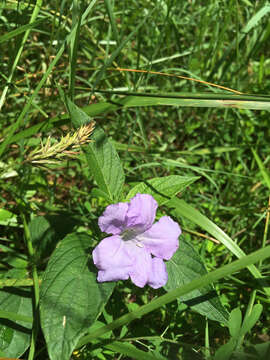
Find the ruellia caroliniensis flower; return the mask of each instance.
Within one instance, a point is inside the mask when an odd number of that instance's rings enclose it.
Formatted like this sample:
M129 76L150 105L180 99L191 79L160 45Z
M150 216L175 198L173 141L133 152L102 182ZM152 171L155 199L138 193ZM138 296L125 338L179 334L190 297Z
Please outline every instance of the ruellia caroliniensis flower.
M97 245L93 251L93 260L98 270L97 282L124 280L130 278L133 283L139 287L143 287L147 284L156 289L165 285L168 279L166 266L163 260L169 260L178 248L178 238L181 233L179 225L168 216L163 216L155 224L154 222L158 205L154 198L150 195L146 194L137 194L127 203L122 202L108 206L99 218L98 223L101 230L102 231L112 235L104 239Z

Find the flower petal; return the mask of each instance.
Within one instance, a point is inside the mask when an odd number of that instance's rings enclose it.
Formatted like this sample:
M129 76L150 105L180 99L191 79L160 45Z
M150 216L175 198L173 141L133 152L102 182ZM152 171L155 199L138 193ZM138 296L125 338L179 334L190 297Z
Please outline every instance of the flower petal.
M149 277L148 282L149 286L150 286L155 289L159 288L163 286L167 283L168 279L168 275L167 273L166 266L163 260L159 258L156 257L152 259L152 270Z
M123 268L121 267L117 267L119 268L114 268L106 270L102 270L98 271L97 281L100 282L110 281L127 280L129 277L128 267Z
M178 238L181 232L179 225L168 216L163 216L159 221L154 224L151 228L142 234L136 236L136 238L143 243L151 254L157 257L162 259L169 260L173 255L178 248L179 244Z
M152 225L154 221L158 204L152 196L147 194L136 194L130 201L129 207L127 213L126 219L127 223L127 228L132 228L136 230L136 232L141 233L149 229Z
M96 266L99 270L112 270L120 268L126 269L125 268L129 269L133 265L134 261L134 257L128 253L124 242L120 236L115 235L115 236L108 237L102 240L95 248L92 253L93 257L93 261Z
M124 203L120 202L120 203L107 206L107 207L101 216L99 217L98 222L101 231L105 232L109 234L117 235L121 233L125 228L126 227L125 220L129 205L128 203Z
M127 241L126 243L129 254L134 256L134 261L133 265L129 271L129 273L131 280L136 286L140 287L144 287L147 283L152 270L152 261L151 254L147 251L145 247L138 247L134 241Z

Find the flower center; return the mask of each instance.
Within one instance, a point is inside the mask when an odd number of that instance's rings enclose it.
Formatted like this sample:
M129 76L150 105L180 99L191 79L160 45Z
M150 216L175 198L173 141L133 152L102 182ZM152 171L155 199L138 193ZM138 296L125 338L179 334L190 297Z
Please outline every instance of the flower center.
M125 241L134 240L137 234L136 230L132 228L129 228L125 230L120 234L121 238Z
M143 246L142 242L137 238L138 235L136 229L132 228L128 228L122 232L120 236L121 236L122 240L127 241L133 241L138 247L142 248Z

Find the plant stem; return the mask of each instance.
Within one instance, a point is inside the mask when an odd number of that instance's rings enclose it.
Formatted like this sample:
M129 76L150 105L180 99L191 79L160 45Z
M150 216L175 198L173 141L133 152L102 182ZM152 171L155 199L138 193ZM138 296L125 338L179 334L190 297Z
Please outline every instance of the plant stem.
M264 232L262 244L261 248L262 247L263 249L266 245L266 241L268 232L269 221L270 213L270 197L269 195L268 203L268 207L266 211L266 218ZM258 267L261 268L262 264L262 260L260 260L259 265Z
M39 324L39 315L38 311L39 303L39 282L37 268L37 267L34 261L33 263L34 251L31 236L27 222L24 213L21 213L21 214L23 221L25 237L28 250L29 257L32 265L32 271L34 290L34 296L33 305L34 303L33 310L34 308L33 315L33 319L32 334L29 354L28 356L28 360L33 360L34 356L35 348L35 344L38 332Z
M210 359L211 354L210 353L210 348L209 337L209 333L208 320L206 317L205 332L205 349L204 351L205 359Z
M244 319L242 323L243 325L247 319L251 314L253 309L254 303L256 299L256 295L257 291L255 290L253 290L250 297L248 305L246 311ZM239 336L237 340L236 351L239 350L240 350L242 343L243 343L245 334L240 336Z

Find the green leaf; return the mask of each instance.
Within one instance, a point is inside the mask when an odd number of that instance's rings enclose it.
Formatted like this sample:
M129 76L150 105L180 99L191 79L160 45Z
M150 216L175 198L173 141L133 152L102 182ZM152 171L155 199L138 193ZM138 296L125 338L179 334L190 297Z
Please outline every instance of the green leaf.
M93 188L91 191L91 197L97 198L97 199L101 197L102 198L103 198L109 202L112 200L107 196L109 195L98 188Z
M242 323L242 314L240 308L236 308L231 311L228 324L231 337L233 337L237 339L240 335L240 331Z
M265 182L268 188L270 189L270 175L264 165L262 161L255 150L253 149L251 149L253 153L255 159L257 163L260 170L261 175Z
M59 243L51 257L43 277L40 292L40 309L41 325L46 341L49 355L51 360L68 360L80 337L86 333L90 326L94 323L111 294L114 287L114 283L105 283L101 284L96 282L96 270L92 263L90 255L90 245L91 241L90 237L84 234L76 234L74 233L69 235Z
M129 343L128 343L116 341L104 346L106 348L114 351L123 355L125 355L132 359L141 360L165 360L166 358L161 355L157 356L156 354L152 354L150 351L148 352L137 349L135 346Z
M14 214L9 211L4 209L0 209L0 221L5 221L13 217L14 216L15 216Z
M254 351L255 349L257 356L258 354L258 359L268 359L270 356L270 341L267 342L259 344L253 345Z
M59 241L65 237L69 233L71 233L76 223L76 221L68 214L62 213L64 214L52 215L48 215L44 217L40 216L33 218L29 225L29 229L34 248L35 248L35 255L41 259L49 257Z
M164 288L168 291L173 290L190 282L200 276L207 274L207 271L200 257L194 249L192 245L188 243L181 235L179 248L172 258L166 263L168 274L168 281ZM228 317L229 317L227 312L220 302L217 293L212 285L208 285L208 286L195 290L188 294L180 297L180 301L184 302L202 315L206 316L210 319L223 323L227 323Z
M96 320L90 328L89 331L94 331L105 325L104 323L98 320L97 321ZM110 338L112 334L112 332L107 332L107 333L100 337L101 338L106 339L110 339ZM99 339L98 338L96 342L95 340L95 343L99 342L101 340ZM103 313L104 315L104 310Z
M214 237L217 239L225 246L235 255L239 258L245 257L244 251L223 231L215 224L205 216L188 204L183 200L176 198L174 198L168 202L168 206L173 207L175 211L176 216L181 216L185 217L194 223L198 225L203 229L207 231ZM265 284L261 274L257 267L254 265L249 265L248 268L251 273L256 279L260 279L260 282L264 284L264 290L267 295L270 296L270 288Z
M30 346L30 342L32 323L29 321L32 316L32 302L29 291L25 289L9 288L8 291L0 290L0 309L14 314L8 319L0 318L0 348L2 352L2 356L10 358L19 358L26 350ZM21 319L25 318L25 320L15 320L17 314L17 319Z
M234 339L230 339L227 343L221 346L216 352L214 358L214 360L229 360L236 346L236 340Z
M99 127L96 128L92 137L93 142L89 143L86 149L86 157L88 164L90 172L93 176L99 188L108 195L111 201L115 202L120 198L125 178L124 173L120 159L115 148L102 129Z
M88 115L82 110L74 103L68 98L70 97L65 96L65 104L69 113L71 120L72 124L74 127L76 129L84 125L88 124L91 120L90 116Z
M132 96L127 96L120 101L124 108L148 106L160 106L164 105L169 106L194 107L208 107L221 108L229 108L266 110L270 110L270 98L253 96L253 95L248 96L238 95L198 93L197 94L185 93L176 94L172 93L163 94L137 93L130 94ZM123 95L127 95L128 93L123 92Z
M223 93L189 93L185 92L175 93L150 93L108 90L106 91L95 89L95 92L106 93L110 95L123 95L117 102L118 106L114 104L112 106L108 106L109 102L103 103L103 107L105 107L109 110L115 110L118 108L143 107L148 106L160 106L164 105L169 106L194 107L204 107L227 108L252 109L257 110L261 109L270 110L270 96L246 95L239 95ZM93 104L86 108L90 110L90 107L95 105L95 110L98 104Z
M158 203L160 205L161 205L169 201L173 196L182 191L191 184L195 181L199 179L199 177L190 177L186 176L170 175L170 176L154 178L148 181L142 182L138 184L130 190L127 196L127 199L130 199L138 193L146 193L152 195Z
M17 171L11 166L11 168L8 164L1 161L0 162L0 179L5 179L18 176L18 175Z
M4 209L0 209L0 225L6 225L15 224L17 223L17 219L16 215L9 211Z
M8 319L14 321L20 320L23 321L31 323L33 322L33 318L28 316L18 314L13 312L2 310L0 310L0 319Z
M244 319L243 324L241 330L241 335L243 336L248 332L249 332L259 319L263 310L263 306L260 304L256 304L253 308L251 314L247 317Z

